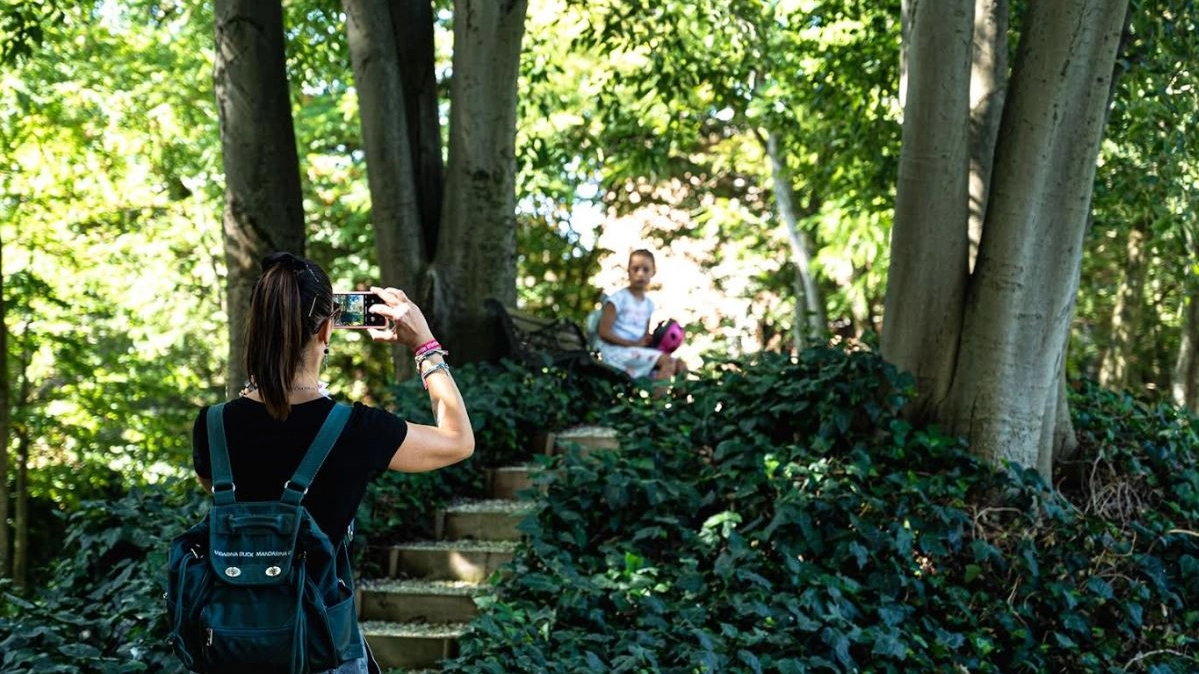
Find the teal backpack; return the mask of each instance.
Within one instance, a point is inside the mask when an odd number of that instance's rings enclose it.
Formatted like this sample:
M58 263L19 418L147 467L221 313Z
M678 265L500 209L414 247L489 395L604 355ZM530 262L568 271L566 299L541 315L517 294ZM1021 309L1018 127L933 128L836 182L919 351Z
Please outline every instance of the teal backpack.
M300 502L343 428L352 409L340 403L334 406L291 479L283 486L280 501L237 503L223 424L223 403L208 408L207 423L212 469L214 504L201 522L171 541L168 559L167 617L170 629L168 640L182 663L192 672L228 674L305 674L336 668L343 662L363 657L364 650L356 618L352 575L346 539L334 545Z

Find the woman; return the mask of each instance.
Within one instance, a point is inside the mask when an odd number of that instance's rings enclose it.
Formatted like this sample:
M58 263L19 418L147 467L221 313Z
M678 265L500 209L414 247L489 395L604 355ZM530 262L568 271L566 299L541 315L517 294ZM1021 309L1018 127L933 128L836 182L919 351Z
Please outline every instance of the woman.
M318 379L333 332L335 305L330 280L317 264L288 253L276 253L262 260L262 273L253 290L248 324L245 359L250 379L240 398L225 405L224 418L230 461L238 501L270 501L279 499L282 486L290 477L334 404ZM373 287L384 303L370 309L388 319L389 328L368 331L374 341L399 342L413 349L435 412L436 426L410 423L383 410L356 403L344 430L313 481L303 503L329 539L336 542L348 530L369 481L386 470L410 472L431 471L460 461L472 455L475 441L465 406L444 358L446 354L434 340L421 310L398 289ZM198 480L211 491L211 467L204 407L197 417L193 431L193 461ZM343 674L377 671L368 654L331 671Z

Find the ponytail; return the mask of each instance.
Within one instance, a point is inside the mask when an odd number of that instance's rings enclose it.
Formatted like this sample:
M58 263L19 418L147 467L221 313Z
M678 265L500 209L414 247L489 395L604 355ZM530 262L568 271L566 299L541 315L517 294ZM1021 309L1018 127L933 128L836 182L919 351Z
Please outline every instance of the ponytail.
M262 274L254 287L247 324L245 362L251 385L256 388L263 400L271 417L281 420L286 418L290 411L289 392L302 361L305 347L333 312L333 301L331 285L327 276L316 264L288 253L275 253L262 260Z

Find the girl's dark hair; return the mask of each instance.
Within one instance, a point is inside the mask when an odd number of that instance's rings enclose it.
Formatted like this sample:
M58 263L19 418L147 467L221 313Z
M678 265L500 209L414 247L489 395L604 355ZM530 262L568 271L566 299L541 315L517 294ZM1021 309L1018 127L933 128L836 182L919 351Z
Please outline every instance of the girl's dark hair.
M272 417L282 420L290 413L289 391L302 360L304 348L316 334L324 322L335 314L331 282L324 271L315 263L287 252L278 252L265 257L261 262L262 274L254 286L246 332L245 364L252 385L256 387Z
M636 256L643 256L649 259L649 260L656 270L656 262L653 253L646 249L638 249L631 252L629 258L629 262L631 265L632 259Z

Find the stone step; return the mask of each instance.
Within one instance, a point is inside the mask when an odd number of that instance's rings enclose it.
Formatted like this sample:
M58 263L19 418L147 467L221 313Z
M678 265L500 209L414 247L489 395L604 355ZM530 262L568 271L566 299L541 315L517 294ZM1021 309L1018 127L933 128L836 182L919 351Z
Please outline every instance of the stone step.
M517 545L515 541L438 541L411 543L386 547L371 548L368 552L377 566L387 578L411 578L429 580L453 580L480 583L503 565L512 560Z
M552 452L557 455L564 454L571 450L578 451L582 456L598 450L619 450L619 441L615 429L599 426L579 426L561 431L552 436Z
M435 526L435 537L441 540L519 541L523 535L517 530L518 523L533 511L533 506L527 502L493 499L467 502L448 506L439 512Z
M379 579L360 581L359 586L359 616L362 621L408 622L440 624L470 622L479 612L472 598L478 584L461 581L441 581Z
M360 622L360 628L381 668L385 671L392 668L414 669L419 668L434 668L443 660L454 657L457 653L458 640L465 630L465 624L434 625L415 623L395 623L379 621Z
M523 500L522 493L535 488L532 479L533 474L541 468L535 465L519 465L488 469L486 473L486 492L491 499L504 500Z

